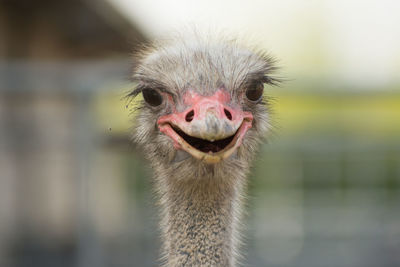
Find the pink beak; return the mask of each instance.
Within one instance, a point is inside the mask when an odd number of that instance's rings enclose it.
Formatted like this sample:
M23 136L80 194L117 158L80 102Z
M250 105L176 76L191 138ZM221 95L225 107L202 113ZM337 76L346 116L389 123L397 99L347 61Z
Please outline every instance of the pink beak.
M159 130L173 139L175 148L185 150L197 158L205 160L206 162L213 163L217 162L233 153L236 148L240 145L245 133L251 126L253 117L250 112L243 111L239 108L234 108L227 105L230 101L230 94L223 89L219 89L213 96L202 96L192 91L188 91L184 96L184 102L189 108L182 112L177 112L163 116L158 119ZM216 153L199 151L188 144L176 131L180 131L189 136L212 142L235 136L232 141L227 147ZM225 154L230 151L229 155Z

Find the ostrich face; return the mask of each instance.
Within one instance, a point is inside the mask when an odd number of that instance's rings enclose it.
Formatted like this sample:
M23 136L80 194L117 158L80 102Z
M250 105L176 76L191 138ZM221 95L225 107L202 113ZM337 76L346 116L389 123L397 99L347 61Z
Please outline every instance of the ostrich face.
M149 49L139 60L139 64L133 76L138 86L130 95L143 94L143 101L137 123L136 140L144 146L149 158L163 158L168 164L186 161L196 164L222 164L235 160L249 160L257 146L258 142L269 128L268 109L263 95L264 83L274 84L276 80L269 76L274 69L271 58L264 55L255 53L231 43L213 43L182 41Z

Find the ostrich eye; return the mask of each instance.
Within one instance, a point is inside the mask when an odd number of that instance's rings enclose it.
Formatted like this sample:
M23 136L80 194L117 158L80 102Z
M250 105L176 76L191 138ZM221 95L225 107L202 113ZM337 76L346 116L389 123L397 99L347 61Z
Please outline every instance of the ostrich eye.
M252 86L246 90L246 97L251 101L256 102L260 100L262 98L263 94L263 84L259 84L259 85Z
M163 100L161 95L157 90L151 89L147 89L142 90L143 97L145 101L146 102L150 105L154 107L161 105L161 104Z

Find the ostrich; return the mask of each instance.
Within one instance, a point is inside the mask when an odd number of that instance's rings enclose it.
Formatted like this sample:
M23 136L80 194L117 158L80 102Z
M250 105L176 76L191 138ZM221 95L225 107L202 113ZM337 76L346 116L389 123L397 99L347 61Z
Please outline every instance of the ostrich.
M132 76L137 86L129 95L134 97L141 93L143 97L136 119L134 135L134 139L142 148L151 164L155 176L154 184L161 208L162 256L163 266L234 266L238 265L240 237L239 233L241 212L249 167L263 138L270 128L269 119L269 110L266 99L263 95L264 84L275 84L279 81L271 75L275 69L273 59L265 53L253 51L240 45L235 41L217 39L185 38L180 37L167 41L154 43L138 52L138 64Z

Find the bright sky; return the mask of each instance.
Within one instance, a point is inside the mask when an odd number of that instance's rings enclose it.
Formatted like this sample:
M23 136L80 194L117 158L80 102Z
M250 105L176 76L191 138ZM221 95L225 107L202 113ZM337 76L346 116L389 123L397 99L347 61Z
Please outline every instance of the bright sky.
M279 0L273 1L257 0L108 0L151 37L156 37L178 29L194 26L201 30L226 30L240 36L244 36L268 50L278 58L286 76L293 77L297 80L306 79L319 79L367 88L382 88L387 85L400 84L400 1L394 0Z

